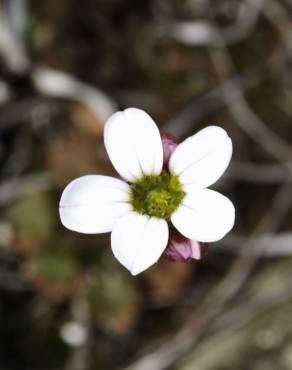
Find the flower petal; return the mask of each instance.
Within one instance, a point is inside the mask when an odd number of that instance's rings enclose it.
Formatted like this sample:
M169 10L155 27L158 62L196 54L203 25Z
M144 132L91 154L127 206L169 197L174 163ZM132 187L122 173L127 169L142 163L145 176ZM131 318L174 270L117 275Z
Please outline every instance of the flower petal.
M181 234L188 238L202 242L212 242L217 241L224 237L226 233L230 231L234 224L235 216L234 206L230 200L218 192L208 189L203 189L186 195L182 205L178 209L172 216L171 220L173 224Z
M163 162L163 152L161 139L159 131L156 125L150 116L142 110L134 108L130 108L114 114L106 121L104 132L104 141L107 152L112 163L116 170L126 180L132 182L140 178L144 175L153 174L157 175L161 173Z
M63 192L60 202L60 207L59 211L62 224L69 229L83 233L102 233L111 231L118 218L131 211L132 208L128 201L129 199L129 185L123 181L111 177L95 175L88 175L76 179L69 183Z
M232 154L232 143L225 130L216 126L209 126L196 134L188 138L180 144L178 146L170 158L169 167L171 173L178 175L183 185L190 185L194 188L199 189L205 188L216 182L226 169L230 161Z
M120 219L114 226L111 236L111 244L113 252L115 256L123 266L127 268L133 275L135 275L145 270L157 261L163 252L167 245L168 239L168 226L166 221L161 219L153 218L133 212L131 212Z

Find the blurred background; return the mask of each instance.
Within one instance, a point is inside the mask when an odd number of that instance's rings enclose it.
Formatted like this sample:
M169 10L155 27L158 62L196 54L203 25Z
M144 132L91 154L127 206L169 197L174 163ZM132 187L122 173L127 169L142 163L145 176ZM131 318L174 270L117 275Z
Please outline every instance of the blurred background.
M0 5L0 370L165 370L292 370L292 38L292 0L41 0L1 0ZM164 258L155 266L134 278L113 258L108 235L83 235L68 231L59 222L58 203L62 191L69 181L81 175L95 173L113 175L114 171L105 152L102 135L105 119L115 111L131 106L139 107L151 114L163 132L171 133L180 140L211 124L218 124L225 128L233 139L235 151L231 166L215 187L233 200L237 210L236 225L231 233L220 242L211 245L205 259L189 263L171 262Z

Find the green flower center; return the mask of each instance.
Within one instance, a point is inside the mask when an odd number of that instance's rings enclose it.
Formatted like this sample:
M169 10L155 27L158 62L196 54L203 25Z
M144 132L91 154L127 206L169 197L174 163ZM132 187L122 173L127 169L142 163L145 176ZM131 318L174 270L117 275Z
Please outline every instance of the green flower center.
M168 173L164 173L159 176L151 175L144 176L131 186L131 203L135 211L141 214L145 214L154 217L166 219L170 219L171 214L177 209L184 199L185 194L177 176L174 176Z

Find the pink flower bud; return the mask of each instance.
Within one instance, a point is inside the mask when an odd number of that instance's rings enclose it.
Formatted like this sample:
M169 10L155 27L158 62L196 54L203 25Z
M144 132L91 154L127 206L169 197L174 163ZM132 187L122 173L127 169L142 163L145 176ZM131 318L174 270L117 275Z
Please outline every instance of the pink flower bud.
M166 256L170 259L174 261L188 262L193 259L198 260L202 259L206 254L208 249L207 244L185 238L181 238L181 240L171 240L165 252Z
M176 141L171 135L163 133L161 137L162 137L163 152L164 158L164 167L167 167L168 165L169 160L171 156L171 155L178 145Z

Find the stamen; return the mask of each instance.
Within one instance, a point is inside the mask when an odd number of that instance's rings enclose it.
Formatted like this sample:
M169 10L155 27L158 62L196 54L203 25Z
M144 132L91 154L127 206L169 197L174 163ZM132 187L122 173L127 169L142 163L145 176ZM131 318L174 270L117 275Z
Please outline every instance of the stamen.
M164 173L159 176L149 175L145 176L132 185L131 192L131 203L135 211L141 214L145 214L154 217L166 219L170 219L171 214L177 209L184 199L185 194L181 184L177 176L174 176L168 173Z

